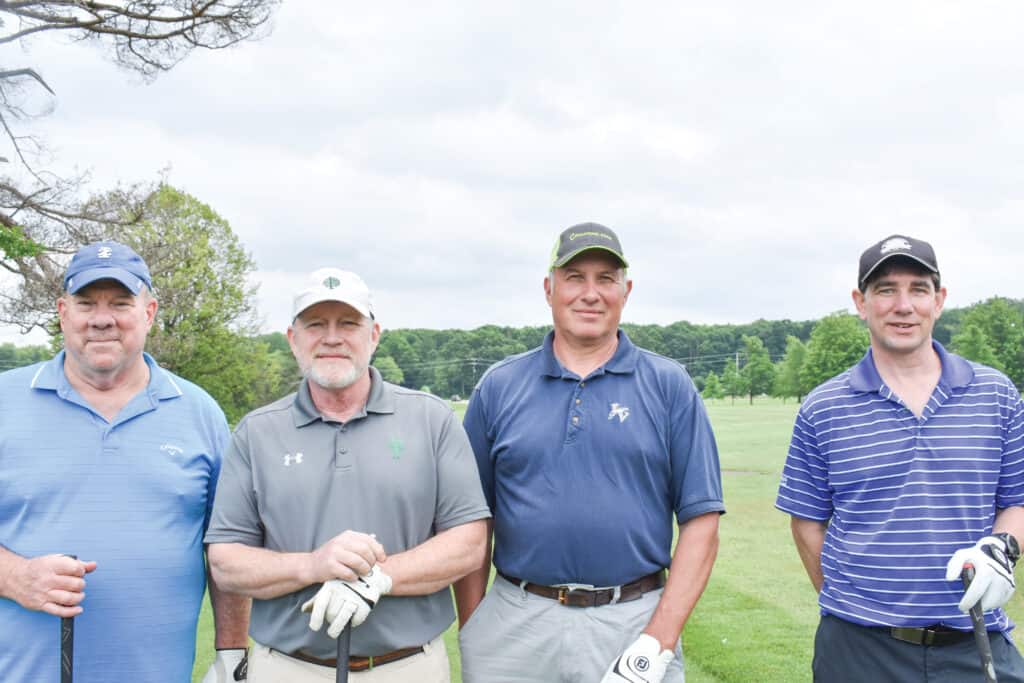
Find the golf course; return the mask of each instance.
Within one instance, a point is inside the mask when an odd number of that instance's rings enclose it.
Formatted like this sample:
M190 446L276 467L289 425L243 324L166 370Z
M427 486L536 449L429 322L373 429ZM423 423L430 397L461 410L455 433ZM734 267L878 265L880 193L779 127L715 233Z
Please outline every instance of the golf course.
M720 453L727 512L721 521L719 554L708 587L685 628L683 640L687 683L791 683L809 680L813 637L818 618L815 595L791 541L788 517L772 507L796 409L797 402L758 397L751 406L745 399L732 402L727 398L710 402L707 407L715 430ZM213 624L207 605L201 616L193 681L198 682L213 656ZM446 634L454 681L460 681L455 627ZM1024 600L1018 592L1007 607L1015 622L1024 617Z

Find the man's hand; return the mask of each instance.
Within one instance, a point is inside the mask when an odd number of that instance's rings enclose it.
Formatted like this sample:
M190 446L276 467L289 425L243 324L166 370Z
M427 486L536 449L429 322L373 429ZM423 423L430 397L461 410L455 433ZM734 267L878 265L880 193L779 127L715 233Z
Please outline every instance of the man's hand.
M662 650L660 644L656 638L645 633L626 649L623 654L610 665L603 678L601 683L660 683L665 675L668 664L674 659L674 653L670 650Z
M245 681L247 676L247 650L243 648L217 649L215 659L202 679L201 683L233 683L239 681Z
M80 604L85 597L84 589L86 584L84 575L96 569L96 562L85 562L63 555L48 555L32 558L18 558L3 581L5 595L26 609L43 612L61 617L73 617L82 613L83 609Z
M310 569L309 584L321 583L336 579L347 581L355 581L358 577L367 575L378 562L384 561L387 557L383 547L373 535L347 530L326 542L310 554Z
M329 624L327 635L336 639L351 619L352 626L356 627L363 623L382 595L389 593L392 586L391 578L376 565L368 574L353 581L332 580L325 582L314 597L303 604L301 608L302 612L311 612L309 628L318 632L326 619Z
M1007 546L1004 540L995 536L986 536L977 542L973 547L956 550L947 564L946 581L959 580L964 566L969 563L974 566L975 576L958 605L959 609L966 613L980 601L982 611L988 611L1003 606L1009 599L1015 590L1015 582L1013 574L1013 563L1007 555Z

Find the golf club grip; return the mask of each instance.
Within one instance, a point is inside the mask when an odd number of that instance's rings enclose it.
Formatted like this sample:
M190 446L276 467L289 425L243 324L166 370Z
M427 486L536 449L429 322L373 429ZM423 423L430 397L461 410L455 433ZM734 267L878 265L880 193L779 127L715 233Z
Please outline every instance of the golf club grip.
M62 617L60 621L60 651L61 683L72 683L73 679L73 670L74 622L74 617ZM77 559L76 555L66 555L73 559Z
M977 646L986 683L997 683L991 646L985 625L980 601L971 607L970 612L975 640ZM975 577L975 568L969 564L965 564L961 574L963 586L966 590Z
M349 670L348 663L350 652L351 630L351 624L347 624L337 638L336 683L347 683Z

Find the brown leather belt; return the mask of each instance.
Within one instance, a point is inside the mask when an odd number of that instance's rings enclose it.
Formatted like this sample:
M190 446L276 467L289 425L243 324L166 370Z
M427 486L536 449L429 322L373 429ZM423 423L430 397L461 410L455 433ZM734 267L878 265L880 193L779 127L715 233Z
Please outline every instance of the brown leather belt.
M370 656L350 656L348 670L356 672L369 670L375 667L404 659L424 652L423 646L400 649L380 655ZM301 651L294 651L290 653L281 653L293 658L320 666L335 668L337 664L337 658L322 659L311 656Z
M883 629L893 638L905 642L917 645L932 646L942 646L955 644L973 638L973 632L960 631L940 625L923 628L895 627Z
M663 587L665 583L665 574L662 569L634 582L617 587L598 589L575 588L563 586L547 586L526 582L517 578L508 576L499 571L499 576L533 594L558 601L560 604L573 607L593 607L636 600L646 593Z

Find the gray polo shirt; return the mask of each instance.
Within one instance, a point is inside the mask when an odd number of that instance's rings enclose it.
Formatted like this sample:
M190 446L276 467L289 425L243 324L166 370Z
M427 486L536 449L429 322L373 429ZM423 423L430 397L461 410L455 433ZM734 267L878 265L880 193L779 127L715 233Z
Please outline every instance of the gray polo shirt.
M384 382L377 370L371 367L371 390L364 411L344 423L323 418L313 404L306 380L296 393L250 413L238 424L224 458L206 543L238 543L283 552L310 552L346 529L375 534L390 555L415 547L442 530L491 516L481 488L474 457L464 430L448 405L439 398ZM446 588L427 596L383 598L362 625L352 631L352 655L376 655L404 647L423 645L444 631L455 620L450 591ZM250 633L257 642L287 653L300 649L318 659L335 657L335 640L308 628L308 616L298 610L321 587L318 583L293 594L253 602Z

